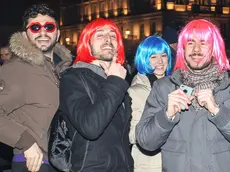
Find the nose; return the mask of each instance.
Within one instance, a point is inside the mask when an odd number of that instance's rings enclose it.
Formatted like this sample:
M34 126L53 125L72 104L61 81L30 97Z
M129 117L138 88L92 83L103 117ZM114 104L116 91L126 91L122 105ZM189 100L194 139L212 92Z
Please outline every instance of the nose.
M42 36L46 35L46 31L44 27L42 29L41 27L40 34Z
M105 42L110 43L111 41L110 35L108 34L106 34L105 37Z
M194 50L195 52L199 52L200 50L200 44L196 43L194 46Z
M163 61L162 57L158 57L158 64L164 63L163 62Z

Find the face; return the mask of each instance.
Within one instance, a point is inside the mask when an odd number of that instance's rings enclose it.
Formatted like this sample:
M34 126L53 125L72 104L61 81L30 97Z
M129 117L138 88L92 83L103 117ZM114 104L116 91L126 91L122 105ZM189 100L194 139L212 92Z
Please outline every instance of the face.
M206 68L211 64L213 58L212 55L212 45L211 45L207 42L205 40L201 40L195 36L192 36L194 37L190 40L188 40L184 50L185 56L186 65L192 70L196 71L197 72Z
M7 61L10 60L10 59L12 55L11 50L10 52L9 48L1 48L0 52L1 54L1 58L3 61Z
M167 68L168 64L168 57L166 53L161 53L163 54L153 54L150 58L150 63L152 68L155 69L154 72L155 75L158 79L161 78L165 76L165 72Z
M36 18L31 18L28 20L27 29L24 33L25 37L33 43L31 44L33 44L43 52L47 52L51 51L58 40L59 39L60 31L57 29L55 21L53 18L47 15L44 15L38 14Z
M117 38L115 31L113 31L109 26L106 26L102 27L95 32L90 41L91 53L91 54L99 60L108 61L112 61L113 57L116 56L118 47Z

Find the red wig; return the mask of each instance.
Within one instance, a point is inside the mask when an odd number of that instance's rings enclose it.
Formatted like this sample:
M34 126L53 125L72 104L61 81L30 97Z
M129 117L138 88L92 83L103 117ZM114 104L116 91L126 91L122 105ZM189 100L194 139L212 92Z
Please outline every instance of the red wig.
M93 21L86 25L81 34L80 37L77 48L77 56L74 62L74 64L80 61L87 63L90 63L98 58L92 56L90 49L90 40L91 38L98 29L107 25L108 26L113 30L115 31L117 38L118 46L118 50L117 55L118 53L117 62L118 64L119 62L122 66L124 63L125 59L123 42L122 41L122 37L117 26L110 20L100 18Z

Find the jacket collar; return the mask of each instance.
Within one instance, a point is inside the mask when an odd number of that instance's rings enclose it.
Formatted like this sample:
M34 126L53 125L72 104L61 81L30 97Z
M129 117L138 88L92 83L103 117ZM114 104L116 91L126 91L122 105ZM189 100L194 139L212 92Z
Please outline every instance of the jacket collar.
M136 85L138 84L143 85L149 89L151 89L151 86L149 80L147 76L143 74L140 74L139 71L135 77L134 77L132 81L131 86Z
M178 68L175 72L173 72L170 78L171 82L173 82L175 84L179 86L182 84L182 77L181 72Z
M9 42L10 42L10 47L12 52L19 58L20 58L25 61L34 65L43 66L45 62L45 58L42 52L35 46L31 44L31 42L24 37L21 32L17 32L12 35ZM65 61L72 61L72 56L69 50L63 46L58 43L57 42L54 48L54 53L55 53Z

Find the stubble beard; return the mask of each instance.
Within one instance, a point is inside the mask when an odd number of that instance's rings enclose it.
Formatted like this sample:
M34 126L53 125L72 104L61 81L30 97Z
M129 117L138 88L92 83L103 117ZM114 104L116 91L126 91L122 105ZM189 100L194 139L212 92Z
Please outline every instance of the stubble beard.
M41 47L39 48L40 47L36 47L38 48L44 53L47 53L53 50L54 47L56 43L56 41L55 41L51 42L51 44L47 47L44 49ZM38 38L39 39L41 36L37 37L35 40L36 42ZM51 40L52 40L50 37L46 36L48 38ZM55 38L54 40L56 40Z
M106 54L102 55L98 52L96 52L96 50L91 46L90 45L91 49L91 52L92 56L96 57L98 61L99 60L107 62L111 62L113 59L113 54L112 53L108 53L106 56Z
M203 70L207 68L209 68L210 64L211 66L213 62L213 58L210 59L212 60L207 61L200 66L199 65L197 66L192 66L190 62L185 58L186 64L187 67L191 70L195 72L198 72Z

